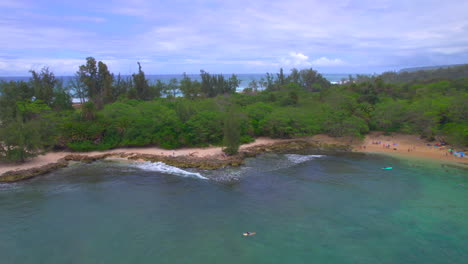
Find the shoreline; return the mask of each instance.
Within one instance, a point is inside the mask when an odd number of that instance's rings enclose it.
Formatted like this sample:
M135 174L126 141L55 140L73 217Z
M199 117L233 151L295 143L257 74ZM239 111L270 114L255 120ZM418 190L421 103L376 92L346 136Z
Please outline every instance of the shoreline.
M245 158L254 157L260 154L272 152L279 153L298 151L308 148L313 148L322 151L338 150L349 151L352 149L348 146L332 139L323 140L318 137L302 137L304 138L282 139L258 138L253 142L240 146L238 155L226 156L222 151L222 147L190 148L186 148L174 150L167 150L155 147L135 148L122 148L104 151L82 152L50 152L31 159L21 164L16 163L0 164L0 183L16 182L33 178L37 176L42 175L60 168L67 167L70 162L79 162L90 163L98 160L109 159L114 159L134 161L139 161L162 162L169 165L181 168L218 169L228 166L239 166L244 163Z
M118 157L124 155L132 156L132 154L151 155L166 157L182 157L205 158L210 158L225 159L221 147L191 148L185 148L173 150L162 149L155 147L141 147L133 148L129 147L127 148L120 148L102 151L80 152L65 151L55 152L50 152L30 159L23 163L0 163L0 177L4 174L11 171L16 171L36 168L53 163L56 163L68 156L73 156L77 157L79 156L96 157L102 155L106 155ZM242 145L239 150L260 145L269 145L284 141L286 141L281 139L258 138L254 142Z
M104 151L82 152L50 152L31 159L22 164L14 163L0 163L0 182L14 182L28 179L68 166L69 162L75 161L80 162L92 162L103 159L123 159L133 161L140 161L163 162L169 165L184 168L216 169L228 166L238 166L242 164L244 159L248 157L253 157L262 153L296 151L308 148L320 150L386 154L403 158L408 157L435 160L442 162L456 163L464 166L468 165L468 160L466 156L462 158L448 155L447 148L435 148L432 144L413 135L395 134L387 136L380 132L371 132L362 140L355 140L348 138L333 138L326 135L318 135L288 139L257 138L254 142L239 146L239 155L227 156L222 152L222 147L190 148L185 148L174 150L168 150L155 147L131 148L121 148ZM387 144L391 144L390 148L383 147Z
M407 157L437 161L443 163L448 163L457 164L463 166L468 166L468 160L467 156L463 157L455 157L449 153L450 146L443 146L437 147L433 145L437 142L429 142L414 135L408 135L395 133L391 135L386 135L382 132L370 132L360 144L354 146L353 152L384 154L402 158ZM388 143L389 147L385 147Z

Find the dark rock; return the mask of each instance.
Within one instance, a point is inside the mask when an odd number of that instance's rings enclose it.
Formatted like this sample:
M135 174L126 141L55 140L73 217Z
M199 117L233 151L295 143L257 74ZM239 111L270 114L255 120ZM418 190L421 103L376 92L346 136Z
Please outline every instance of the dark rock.
M0 176L0 182L7 183L17 182L20 181L30 179L39 175L42 175L55 170L68 166L68 162L67 161L62 159L55 163L51 163L40 167L22 170L13 171L9 171Z

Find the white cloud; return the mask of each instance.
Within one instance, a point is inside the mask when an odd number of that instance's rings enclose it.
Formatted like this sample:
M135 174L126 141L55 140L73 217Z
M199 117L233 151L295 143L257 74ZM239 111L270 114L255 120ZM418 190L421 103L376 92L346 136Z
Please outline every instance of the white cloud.
M55 74L59 75L65 73L72 72L76 72L79 65L83 64L84 60L72 59L61 59L39 58L31 59L17 58L12 59L4 59L2 63L0 63L0 74L4 72L8 72L12 75L19 75L23 76L30 70L40 70L41 68L46 66L50 68Z
M333 59L332 59L325 57L321 57L314 60L310 61L308 56L302 53L298 52L290 52L288 57L282 58L280 60L280 65L288 67L307 67L314 66L325 67L342 66L347 64L342 60L337 58Z
M333 59L330 59L326 57L321 57L317 59L316 59L311 62L312 65L317 66L342 66L346 64L343 60L337 58Z
M283 65L287 66L296 67L306 67L311 65L311 63L309 61L309 57L301 53L295 52L290 52L288 57L284 58L283 57L280 61Z

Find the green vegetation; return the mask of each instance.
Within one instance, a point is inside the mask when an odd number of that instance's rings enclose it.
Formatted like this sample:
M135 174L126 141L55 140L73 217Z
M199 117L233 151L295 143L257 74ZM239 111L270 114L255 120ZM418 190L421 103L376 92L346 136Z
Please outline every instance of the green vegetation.
M361 137L372 130L417 134L429 138L436 138L458 146L468 146L468 77L460 78L452 72L462 72L466 66L448 71L446 75L438 74L436 80L413 78L411 82L400 82L386 81L385 76L375 76L367 79L359 78L340 85L332 85L313 69L293 70L287 75L282 70L277 74L268 73L260 81L252 81L243 93L235 93L240 82L234 74L230 78L201 71L201 82L197 81L184 74L180 82L174 79L167 83L159 81L152 84L148 82L140 64L138 72L126 79L110 73L105 63L89 57L66 88L46 67L39 73L31 71L32 77L29 82L0 82L0 160L23 161L51 148L81 151L102 150L126 146L157 146L165 148L217 145L224 146L224 151L230 155L237 153L240 144L252 141L256 137L263 136L285 138L323 133L333 136L346 136ZM79 98L82 103L77 109L72 108L71 97ZM397 78L404 79L407 73L395 74Z
M224 136L224 146L227 146L222 150L227 154L232 155L237 154L240 144L241 128L241 124L239 115L240 111L235 109L233 106L228 111L224 120L224 128L223 132Z
M414 70L409 69L398 72L385 72L380 75L369 76L363 75L358 75L356 79L357 82L364 82L375 81L376 79L380 79L387 83L412 83L431 82L439 80L466 78L468 75L468 64L464 64L462 65L447 66L437 67L424 67Z

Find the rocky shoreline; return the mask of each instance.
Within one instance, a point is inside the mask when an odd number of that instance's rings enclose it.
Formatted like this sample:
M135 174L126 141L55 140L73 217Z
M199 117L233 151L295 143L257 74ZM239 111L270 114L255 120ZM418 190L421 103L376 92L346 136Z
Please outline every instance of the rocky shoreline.
M352 151L352 146L343 144L330 144L305 138L303 139L294 139L277 142L270 144L252 146L241 150L238 154L233 156L217 155L205 157L198 157L189 155L179 156L174 156L147 154L128 152L117 152L94 155L73 154L67 155L56 162L51 163L38 167L20 170L14 170L6 172L0 176L0 183L11 183L30 179L56 170L68 166L70 162L78 162L91 163L100 160L111 158L120 158L137 161L162 162L169 165L181 168L195 168L211 170L223 168L229 166L237 167L243 164L245 158L253 157L265 153L283 153L303 151L307 150L343 152Z

